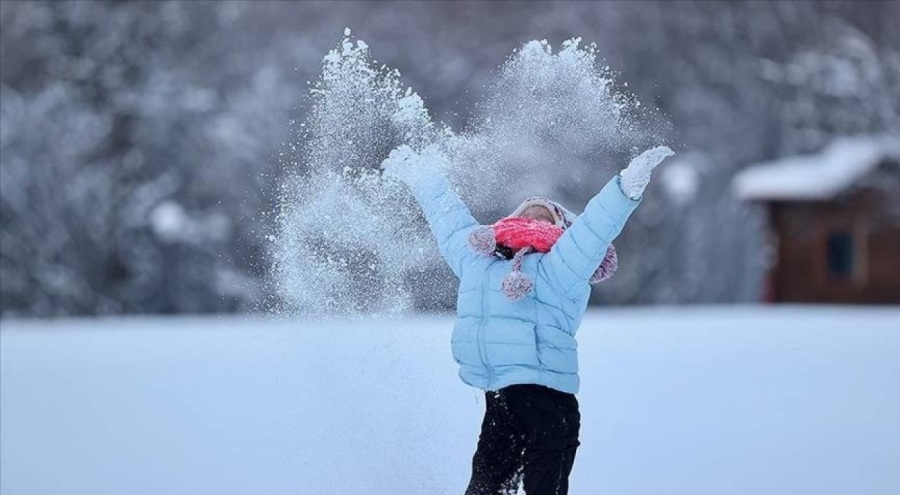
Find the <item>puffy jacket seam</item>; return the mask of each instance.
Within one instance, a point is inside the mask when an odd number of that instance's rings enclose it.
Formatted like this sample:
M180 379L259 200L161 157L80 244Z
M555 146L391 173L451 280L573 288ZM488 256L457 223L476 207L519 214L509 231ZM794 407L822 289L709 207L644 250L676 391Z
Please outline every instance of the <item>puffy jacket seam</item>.
M585 221L584 226L596 237L602 239L602 236L599 235L593 225L589 221ZM601 204L601 208L603 208L607 215L607 220L613 223L613 220L606 211ZM575 239L573 236L573 242ZM577 245L577 242L574 243ZM581 251L584 252L584 250Z
M539 302L536 298L530 302L532 303L533 315L531 329L533 336L534 352L538 362L540 370L543 371L546 367L540 358L541 346L541 342L538 334L539 320L539 315L538 306Z
M600 235L589 223L584 223L587 228L596 239L602 242L607 241L609 237L609 233L604 235ZM584 256L584 257L588 259L592 258L595 253L592 251L584 249L578 242L574 237L572 239L573 243Z
M548 374L559 375L576 375L577 377L578 372L572 372L558 371L554 370L547 368L549 369L542 370Z
M563 256L559 256L559 260L561 261L562 265L566 267L572 273L577 276L578 272L572 268ZM561 292L568 298L569 290L562 290ZM560 285L555 284L553 285L557 285L558 290L564 288ZM573 241L574 244L574 238ZM577 248L577 242L576 245Z
M578 349L575 347L562 347L551 344L544 344L543 347L553 349L565 351L575 351Z
M617 216L612 213L602 202L598 202L596 206L600 210L601 210L606 217L606 220L610 223L617 223L616 220Z
M517 316L506 315L502 316L498 316L493 318L487 318L488 320L493 319L498 319L506 321L517 321L527 323L533 325L535 324L535 322L526 318L519 317Z
M555 253L557 254L556 258L558 258L563 266L564 266L572 273L576 275L577 275L577 271L571 267L565 256L562 256L561 253ZM580 250L580 246L579 248L577 244L573 238L573 244L575 244L576 248Z
M532 371L545 371L538 368L533 365L523 364L499 364L493 366L496 368L518 368L527 370ZM567 373L570 374L572 373Z

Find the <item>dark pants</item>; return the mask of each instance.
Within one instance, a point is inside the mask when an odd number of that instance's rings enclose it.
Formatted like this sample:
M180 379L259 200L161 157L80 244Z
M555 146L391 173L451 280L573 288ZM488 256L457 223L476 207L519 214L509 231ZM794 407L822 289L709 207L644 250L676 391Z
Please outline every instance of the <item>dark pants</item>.
M580 413L575 395L536 385L513 385L494 392L486 392L486 409L476 453L473 458L472 477L465 495L495 495L516 493L519 482L522 481L526 495L564 495L568 493L568 479L579 443Z

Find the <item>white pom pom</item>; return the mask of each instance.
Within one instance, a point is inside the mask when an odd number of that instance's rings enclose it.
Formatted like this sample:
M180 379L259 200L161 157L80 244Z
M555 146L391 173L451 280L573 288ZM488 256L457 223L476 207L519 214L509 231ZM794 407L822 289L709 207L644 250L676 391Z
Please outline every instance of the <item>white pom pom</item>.
M512 271L503 280L501 289L504 295L510 300L515 301L521 299L531 292L533 287L533 281L529 276L519 271Z
M496 241L493 229L491 226L480 226L473 229L470 234L468 240L469 245L472 250L481 254L490 255L496 250Z

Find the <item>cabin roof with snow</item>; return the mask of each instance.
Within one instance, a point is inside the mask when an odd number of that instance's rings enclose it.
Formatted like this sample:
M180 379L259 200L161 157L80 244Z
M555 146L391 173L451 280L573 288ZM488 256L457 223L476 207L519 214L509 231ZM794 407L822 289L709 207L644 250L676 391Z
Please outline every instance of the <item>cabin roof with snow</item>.
M886 162L893 162L892 166L900 166L900 135L880 136L848 137L838 139L818 153L793 156L751 166L743 170L734 177L733 186L738 197L745 200L778 201L804 201L827 200L833 198Z

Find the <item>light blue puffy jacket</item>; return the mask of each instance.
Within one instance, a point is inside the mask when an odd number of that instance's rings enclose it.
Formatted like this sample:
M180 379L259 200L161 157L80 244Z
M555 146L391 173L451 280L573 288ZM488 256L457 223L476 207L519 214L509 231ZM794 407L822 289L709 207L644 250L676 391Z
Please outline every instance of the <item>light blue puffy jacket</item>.
M539 384L569 393L576 393L579 388L576 333L586 309L591 289L588 281L601 262L609 245L617 236L631 213L640 203L622 194L616 175L587 205L584 211L560 238L549 253L534 253L524 256L521 271L531 277L534 283L532 292L518 301L510 301L501 292L502 279L510 272L512 261L476 253L467 244L472 229L479 224L442 175L431 175L407 183L422 208L442 255L460 280L457 304L457 318L452 335L452 354L460 367L459 376L465 383L483 390L497 390L513 384Z

